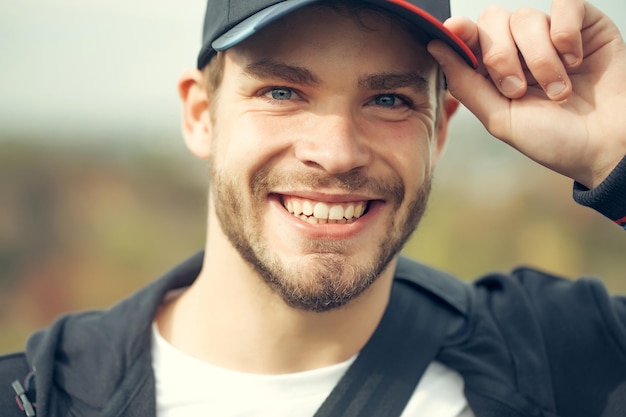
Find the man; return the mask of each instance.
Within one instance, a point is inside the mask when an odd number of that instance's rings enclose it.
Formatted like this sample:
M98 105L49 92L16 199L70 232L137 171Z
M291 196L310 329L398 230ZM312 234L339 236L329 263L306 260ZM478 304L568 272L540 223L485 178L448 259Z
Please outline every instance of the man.
M210 163L209 219L206 250L139 293L109 310L66 317L29 339L26 355L3 358L1 390L31 415L130 416L234 415L312 416L371 338L394 299L390 294L396 280L412 281L399 292L415 294L420 317L451 316L442 342L403 411L403 416L617 416L626 413L626 298L610 298L598 282L569 282L528 269L482 279L470 288L426 267L398 257L398 251L417 225L426 205L432 172L445 145L448 123L460 101L474 113L491 133L539 163L575 180L575 197L623 226L626 222L626 120L618 115L626 104L623 75L626 70L626 48L617 28L602 12L581 0L554 0L551 18L530 8L511 13L496 7L486 10L476 24L462 18L440 23L449 14L446 1L209 1L198 69L186 72L178 83L183 105L183 132L189 149ZM7 368L26 378L11 389Z

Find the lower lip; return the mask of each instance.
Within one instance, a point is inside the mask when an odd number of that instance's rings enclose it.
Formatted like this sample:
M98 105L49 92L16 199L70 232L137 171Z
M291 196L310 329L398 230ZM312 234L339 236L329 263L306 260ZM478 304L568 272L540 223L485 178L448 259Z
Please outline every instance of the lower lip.
M375 219L381 211L384 205L383 201L370 201L367 212L358 219L349 223L341 224L325 223L327 224L311 224L297 218L286 210L277 196L273 196L270 200L271 206L284 221L296 230L300 234L309 239L346 239L353 238L362 233Z

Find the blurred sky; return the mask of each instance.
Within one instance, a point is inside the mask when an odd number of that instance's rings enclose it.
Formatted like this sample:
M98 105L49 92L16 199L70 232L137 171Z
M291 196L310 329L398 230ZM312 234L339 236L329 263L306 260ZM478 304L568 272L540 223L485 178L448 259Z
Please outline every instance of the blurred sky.
M176 91L176 79L185 67L193 66L199 45L200 31L205 4L205 0L111 0L103 1L81 0L3 0L0 9L0 140L16 133L34 133L33 137L57 136L95 138L127 137L131 134L145 137L178 135L179 106ZM527 5L548 10L549 0L452 0L453 14L466 16L475 19L485 6L496 3L512 9ZM624 32L626 28L626 14L623 0L595 0L595 4L612 16Z

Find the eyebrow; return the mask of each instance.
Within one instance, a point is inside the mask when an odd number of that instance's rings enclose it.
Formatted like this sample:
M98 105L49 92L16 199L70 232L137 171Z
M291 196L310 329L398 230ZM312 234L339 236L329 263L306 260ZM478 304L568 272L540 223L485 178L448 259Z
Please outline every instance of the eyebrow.
M247 65L243 74L257 78L274 78L297 84L309 85L313 86L322 84L321 80L313 73L306 68L275 61L271 60L262 60ZM390 90L407 87L414 89L417 93L421 94L428 95L430 90L430 83L426 78L415 72L406 72L402 73L381 73L373 74L362 77L358 80L358 85L361 90Z
M244 74L258 78L275 78L298 84L311 85L317 85L321 84L320 79L307 69L302 67L287 64L268 60L263 60L247 65L244 71Z
M409 87L413 89L418 93L428 95L430 88L430 84L428 80L419 74L414 72L408 72L404 73L389 73L373 74L359 79L359 86L361 89L372 90L392 90L400 88Z

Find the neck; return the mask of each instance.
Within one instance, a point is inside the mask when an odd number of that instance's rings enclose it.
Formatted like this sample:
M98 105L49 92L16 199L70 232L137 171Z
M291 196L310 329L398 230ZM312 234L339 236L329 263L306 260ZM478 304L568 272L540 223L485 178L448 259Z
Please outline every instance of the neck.
M338 363L348 359L360 351L374 331L382 316L388 301L395 265L394 260L376 281L356 299L341 307L325 312L302 311L288 306L239 255L233 247L223 239L216 238L214 233L209 235L203 269L194 284L178 298L165 305L157 317L158 326L164 338L181 350L199 359L225 368L252 373L274 374L304 371ZM211 229L215 231L217 225L212 225Z

